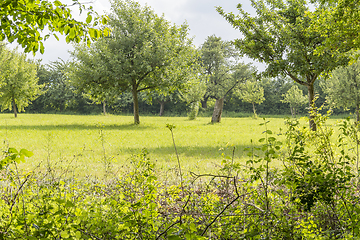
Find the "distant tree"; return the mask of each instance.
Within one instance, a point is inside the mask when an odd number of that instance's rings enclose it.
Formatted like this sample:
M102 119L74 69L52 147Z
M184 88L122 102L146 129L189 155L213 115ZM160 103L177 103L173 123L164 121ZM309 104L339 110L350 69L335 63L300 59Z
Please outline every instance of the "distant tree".
M202 107L207 108L207 100L210 98L216 99L211 122L220 122L224 104L224 100L226 96L239 87L239 85L252 77L252 70L250 66L238 62L238 53L230 42L224 41L219 37L213 35L208 37L200 48L201 56L200 60L204 71L203 75L207 76L207 88L202 103Z
M42 85L38 85L37 71L37 65L34 61L27 60L25 55L18 53L16 49L11 51L4 48L2 48L0 54L0 102L2 111L8 109L13 110L15 118L17 117L17 113L23 111L25 107L29 105L31 101L37 98L41 92Z
M287 94L283 94L283 98L285 98L280 101L284 103L289 103L292 117L296 117L296 113L298 108L303 105L307 103L308 100L306 96L304 96L302 90L300 90L297 86L293 86L285 93Z
M336 69L331 73L331 77L324 82L322 82L321 86L326 94L326 98L330 105L336 108L342 108L346 110L354 106L356 117L356 122L359 122L360 118L359 114L360 108L360 61L358 61L346 67L340 67Z
M120 94L125 91L132 93L133 99L134 123L140 124L138 92L150 90L169 89L169 90L179 88L187 74L187 68L193 64L197 56L196 51L191 42L187 37L188 33L188 26L184 24L180 26L173 25L164 18L156 15L152 9L147 6L143 7L138 3L130 0L115 0L111 2L113 12L110 14L109 25L113 30L110 37L100 39L89 48L82 46L77 47L73 54L76 60L75 66L74 77L75 82L78 88L86 92L90 92L94 98L101 96L103 90L116 91Z
M19 1L7 0L2 0L0 3L0 41L6 40L10 42L17 40L18 44L24 48L26 52L37 52L39 49L42 54L44 50L43 42L51 35L58 39L57 33L65 35L67 42L78 42L82 41L90 43L91 40L97 39L104 34L107 35L109 30L108 28L100 29L96 26L100 23L106 24L107 18L98 16L91 8L87 8L77 0L72 0L72 4L68 5L62 3L58 0L54 1L44 0L23 0ZM72 16L70 6L78 6L80 11L86 10L87 14L86 23L75 20ZM45 35L40 34L46 28L49 33Z
M255 104L260 104L265 100L264 95L264 90L257 81L246 81L246 83L238 90L236 92L238 95L244 102L251 103L253 107L254 118L257 118L256 107L255 109Z
M188 114L189 119L192 120L196 119L199 111L200 103L206 91L206 84L204 80L205 79L197 78L199 79L195 79L190 83L192 84L188 84L188 87L183 89L179 92L180 96L187 104L189 109Z
M299 84L307 87L310 111L309 120L310 129L316 130L316 125L314 121L314 83L321 74L329 72L338 66L347 64L349 60L346 56L327 51L317 54L318 47L326 45L326 39L321 29L314 28L312 25L315 20L311 17L312 12L309 7L308 1L304 0L272 1L274 0L251 0L252 5L256 11L256 16L250 15L242 9L241 4L237 5L241 15L237 16L232 13L225 13L221 7L217 8L218 11L232 26L240 31L244 37L240 39L235 40L235 44L240 53L245 55L253 59L267 64L264 75L272 77L280 75L289 77Z

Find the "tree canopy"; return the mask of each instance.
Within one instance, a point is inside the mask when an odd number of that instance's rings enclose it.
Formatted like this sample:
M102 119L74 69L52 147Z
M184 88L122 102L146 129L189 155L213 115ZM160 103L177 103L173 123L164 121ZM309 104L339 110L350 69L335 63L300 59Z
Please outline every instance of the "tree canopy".
M281 102L285 103L289 103L292 117L296 117L296 113L298 108L303 105L306 104L307 100L306 96L303 95L303 91L298 88L298 86L292 86L286 93L282 95L284 99L281 100Z
M200 50L201 55L200 62L203 68L203 75L207 77L206 87L206 91L203 102L203 107L205 107L208 99L211 98L216 99L212 118L211 122L220 122L223 109L224 101L225 97L234 90L235 90L244 82L252 77L252 68L248 65L239 62L239 53L230 42L224 41L219 37L212 35L207 38L201 47Z
M104 34L107 35L109 31L109 28L100 29L96 26L99 24L105 24L108 18L99 16L95 13L91 7L87 8L77 0L72 0L72 5L67 5L58 0L53 1L47 0L2 0L0 4L0 41L6 40L11 43L16 40L18 44L28 52L44 52L44 47L43 42L51 35L58 39L57 33L65 35L67 42L78 42L83 41L89 44L91 40L97 39ZM81 13L85 9L87 13L86 23L84 23L73 18L70 7L78 6ZM45 34L41 33L46 28L49 33Z
M325 82L322 85L323 88L326 94L326 98L331 106L337 108L345 108L343 109L355 108L356 120L358 123L360 119L360 65L360 61L358 61L346 67L340 67L336 69L331 73L331 77Z
M5 48L0 50L0 59L1 63L0 68L0 102L2 111L8 109L13 111L16 118L18 112L24 111L24 108L30 104L32 100L36 99L40 93L42 86L38 84L37 69L37 65L36 63L26 59L26 56L24 54L20 54L15 50L11 51Z
M112 30L111 35L96 42L89 48L82 46L77 47L73 54L76 60L74 75L76 84L78 87L86 92L91 92L95 97L105 91L114 91L119 94L125 91L131 92L133 97L134 117L134 124L140 123L139 116L138 92L158 89L157 90L171 91L183 84L189 73L190 66L195 62L197 56L197 52L188 38L188 26L184 24L180 26L173 25L163 17L158 16L149 6L142 6L138 3L130 0L116 0L111 2L112 6L112 12L109 17L109 25ZM93 91L97 89L100 91Z
M347 64L349 60L346 56L336 54L326 49L320 53L316 52L318 48L326 44L326 37L323 36L322 30L312 26L314 20L311 16L311 11L306 0L290 0L286 1L278 0L251 0L252 5L256 11L256 16L252 16L243 10L241 4L238 5L239 15L231 13L225 13L223 9L218 6L217 10L232 26L240 31L244 37L240 39L235 39L235 44L241 53L253 59L268 64L263 74L273 77L279 75L288 76L298 83L308 88L309 106L311 110L314 103L314 83L321 74L328 72L340 65ZM313 114L310 114L310 118L309 122L311 130L316 130L316 126L313 120Z

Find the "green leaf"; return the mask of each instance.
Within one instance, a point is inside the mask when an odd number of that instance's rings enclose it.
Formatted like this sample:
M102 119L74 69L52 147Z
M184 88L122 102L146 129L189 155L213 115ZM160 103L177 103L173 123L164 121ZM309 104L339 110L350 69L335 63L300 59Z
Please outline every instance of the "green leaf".
M29 151L25 149L21 149L20 151L20 155L23 155L27 157L32 157L34 155L33 152Z
M86 19L86 23L88 23L89 24L92 20L92 15L88 14L87 18Z
M68 231L61 231L61 237L64 238L68 238L69 236L69 235Z
M265 138L262 138L257 141L261 142L264 142L265 140Z
M9 153L13 153L18 154L18 151L14 148L9 148L8 151Z

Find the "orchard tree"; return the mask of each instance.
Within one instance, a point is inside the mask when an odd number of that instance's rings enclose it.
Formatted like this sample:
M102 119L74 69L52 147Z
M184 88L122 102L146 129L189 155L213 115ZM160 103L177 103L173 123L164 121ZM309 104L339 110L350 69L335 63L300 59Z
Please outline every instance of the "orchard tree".
M303 92L297 86L293 86L284 94L283 95L283 99L280 101L284 103L289 103L292 117L296 117L296 112L299 107L307 103L307 97L303 95Z
M27 60L25 54L20 54L15 50L11 51L3 48L0 53L0 59L1 63L0 68L0 102L2 111L8 109L13 111L16 119L18 112L24 111L24 108L30 104L32 100L36 99L41 92L42 85L38 85L37 71L37 65L34 61Z
M320 75L329 72L340 65L347 64L349 60L347 57L341 54L336 54L326 49L321 53L316 52L318 48L326 44L326 38L323 34L322 30L313 27L314 19L307 0L287 0L286 2L282 0L251 0L252 5L256 11L256 16L253 16L243 10L241 4L238 5L239 15L235 15L232 13L225 13L221 7L217 8L218 12L235 28L239 30L242 34L244 38L235 40L235 44L241 53L253 59L268 64L263 74L272 77L280 75L289 77L299 84L307 87L308 91L308 101L310 109L309 120L310 129L316 130L316 125L314 121L315 106L314 99L314 84Z
M78 46L73 53L76 61L74 75L74 80L77 86L85 92L90 92L96 99L101 93L100 89L112 91L117 91L119 94L125 91L131 92L133 97L134 123L140 124L138 93L143 91L168 89L170 91L180 87L187 77L187 69L196 61L197 53L191 42L187 37L188 33L188 26L184 24L180 26L173 25L163 17L157 16L149 6L142 6L138 3L130 0L111 0L112 12L109 17L109 26L112 30L110 37L100 39L89 48L85 46Z
M346 110L349 108L354 107L356 116L356 122L359 123L360 118L359 114L360 108L360 61L358 61L346 67L340 67L336 69L331 73L331 77L325 82L321 84L323 89L326 94L326 98L330 105L336 108L342 108Z
M188 115L189 119L192 120L196 119L199 111L200 103L206 91L206 84L204 80L201 77L193 79L191 82L190 81L187 87L179 91L180 96L182 100L184 100L187 104L189 108Z
M18 44L24 48L26 52L44 52L43 42L52 35L58 40L57 32L66 36L66 42L78 42L82 41L87 42L89 46L91 41L97 39L101 36L109 34L109 29L105 28L101 30L96 26L100 23L106 24L107 17L98 16L91 7L87 8L77 0L72 0L72 5L67 5L58 0L54 1L46 0L23 0L19 1L9 0L2 0L0 4L0 41L6 40L11 43L16 40ZM87 11L86 23L75 20L72 15L70 7L78 5L80 12ZM41 33L45 28L49 33L45 35Z
M216 99L211 123L220 122L224 104L224 100L227 95L239 87L239 85L252 77L252 70L250 66L238 62L238 53L230 42L224 41L219 37L213 35L208 37L200 48L201 56L200 61L203 68L203 75L207 77L207 88L201 105L206 108L207 99L211 98Z
M251 103L253 107L254 118L257 118L256 107L255 109L255 104L260 104L265 100L264 95L264 89L260 86L259 82L252 80L254 81L246 81L246 83L240 89L236 91L236 95L238 95L244 102Z

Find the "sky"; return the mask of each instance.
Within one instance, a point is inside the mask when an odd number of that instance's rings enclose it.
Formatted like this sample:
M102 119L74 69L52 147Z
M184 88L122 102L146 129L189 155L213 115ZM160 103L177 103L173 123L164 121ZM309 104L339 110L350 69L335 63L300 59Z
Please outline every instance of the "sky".
M215 35L222 38L224 40L233 40L241 37L240 32L232 28L232 26L221 16L216 11L215 6L220 6L227 12L237 13L238 11L236 7L240 1L245 10L250 13L254 12L250 4L250 0L178 0L174 1L166 0L136 0L142 5L148 4L159 16L163 14L166 19L178 25L182 24L186 21L190 29L189 36L194 38L194 44L198 47L203 43L208 36ZM59 35L60 41L58 41L52 37L45 41L45 54L36 53L35 59L42 59L42 63L46 64L59 58L66 60L70 58L69 51L73 49L71 44L66 44L65 37ZM100 14L110 13L111 9L110 3L106 0L93 0L92 7ZM246 63L252 63L261 70L265 67L263 64L255 63L251 60L245 58L242 60ZM85 18L87 14L83 14L83 18ZM62 1L66 4L66 0Z

